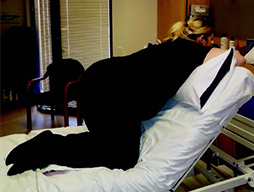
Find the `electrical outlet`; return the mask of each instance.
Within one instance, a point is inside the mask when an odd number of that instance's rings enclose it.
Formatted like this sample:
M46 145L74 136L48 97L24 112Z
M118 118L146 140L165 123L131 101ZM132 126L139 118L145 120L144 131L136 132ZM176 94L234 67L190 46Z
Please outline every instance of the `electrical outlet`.
M122 47L118 47L117 50L117 56L123 56L124 54L124 48Z

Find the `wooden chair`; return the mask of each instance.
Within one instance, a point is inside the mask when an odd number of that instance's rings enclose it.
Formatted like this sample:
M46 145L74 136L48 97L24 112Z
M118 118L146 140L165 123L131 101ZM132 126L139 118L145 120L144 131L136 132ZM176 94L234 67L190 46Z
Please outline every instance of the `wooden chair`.
M53 63L48 66L45 74L41 77L30 80L27 84L27 129L32 131L32 122L31 105L43 105L50 106L51 114L51 119L53 122L56 109L63 109L64 121L64 125L65 127L69 126L68 102L75 100L77 104L77 124L80 125L82 124L82 119L80 113L79 88L79 83L81 78L85 71L81 63L76 60L72 59L63 59L58 63ZM37 94L33 92L33 88L36 84L36 83L47 79L49 77L49 91Z

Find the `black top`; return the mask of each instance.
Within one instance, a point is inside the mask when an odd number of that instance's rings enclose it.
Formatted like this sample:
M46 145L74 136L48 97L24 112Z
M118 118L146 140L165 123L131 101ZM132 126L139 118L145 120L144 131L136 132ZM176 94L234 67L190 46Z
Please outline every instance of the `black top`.
M123 120L128 117L129 121L131 118L141 121L151 118L156 115L168 100L173 96L195 68L202 64L211 47L205 47L191 41L180 39L174 41L170 41L157 45L150 45L146 48L127 56L121 57L115 57L99 61L90 66L86 71L84 85L83 89L84 93L86 107L84 107L85 112L94 119L92 109L96 115L96 119L105 118L110 115ZM107 112L101 117L98 111L102 109ZM90 118L85 116L85 120Z

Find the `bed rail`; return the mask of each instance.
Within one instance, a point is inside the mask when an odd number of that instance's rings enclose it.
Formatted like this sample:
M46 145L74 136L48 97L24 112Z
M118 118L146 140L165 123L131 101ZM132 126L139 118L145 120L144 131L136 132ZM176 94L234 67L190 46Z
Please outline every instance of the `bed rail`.
M222 159L230 165L236 170L237 170L239 174L232 178L224 180L215 179L214 175L203 167L198 164L194 167L200 172L214 184L209 185L192 191L193 192L206 192L225 191L229 192L230 191L234 191L234 188L240 186L247 184L254 189L254 155L249 156L241 159L236 159L223 151L217 147L211 144L210 149L217 157ZM248 148L254 151L254 121L239 114L236 114L232 120L225 127L222 131L222 135L223 134L227 136Z

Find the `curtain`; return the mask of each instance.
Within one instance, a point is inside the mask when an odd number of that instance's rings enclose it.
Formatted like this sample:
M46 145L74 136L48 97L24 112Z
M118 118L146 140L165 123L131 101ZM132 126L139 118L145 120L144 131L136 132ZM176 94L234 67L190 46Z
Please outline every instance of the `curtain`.
M35 16L36 24L36 28L38 36L39 44L39 51L40 71L41 75L45 73L47 65L51 63L52 63L52 52L51 35L50 6L50 0L34 0ZM41 84L41 90L45 91L49 89L48 83L49 82L45 81Z

